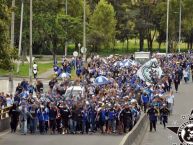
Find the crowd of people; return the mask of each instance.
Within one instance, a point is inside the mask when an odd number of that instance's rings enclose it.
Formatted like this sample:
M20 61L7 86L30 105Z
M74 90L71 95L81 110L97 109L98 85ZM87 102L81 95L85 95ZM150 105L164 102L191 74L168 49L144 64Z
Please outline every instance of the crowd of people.
M115 133L120 134L130 131L137 122L143 112L148 114L150 121L150 132L153 128L156 132L156 124L159 120L165 127L168 120L168 115L172 114L174 102L174 95L173 90L178 91L178 86L183 78L186 84L190 79L190 72L193 68L192 59L190 54L177 55L173 54L169 58L161 56L155 56L157 59L163 71L161 78L154 79L153 83L148 83L139 78L137 72L141 66L132 56L130 59L132 63L124 68L121 64L115 62L122 62L129 57L123 56L112 56L104 58L96 57L92 57L86 67L80 57L77 59L75 64L73 59L70 61L64 60L61 67L54 65L57 76L51 80L50 80L48 89L46 89L43 82L37 79L35 84L30 84L28 81L24 80L17 86L14 96L10 97L12 101L13 105L9 113L12 122L10 123L12 132L16 132L18 124L20 124L20 129L22 134L32 133L33 134L38 132L41 134L56 134L54 133L63 134L92 133L99 132L109 134ZM81 94L72 95L66 99L65 95L67 89L72 83L69 76L62 80L58 80L59 75L58 70L62 73L70 73L76 63L77 71L76 73L78 77L73 83L73 85L84 87L85 92L83 97ZM105 76L110 82L103 84L96 84L95 79L99 76ZM0 100L6 96L2 93L0 95ZM6 106L6 102L4 102L4 106Z
M2 109L6 107L9 107L13 105L13 95L11 94L7 94L3 92L0 92L0 109Z

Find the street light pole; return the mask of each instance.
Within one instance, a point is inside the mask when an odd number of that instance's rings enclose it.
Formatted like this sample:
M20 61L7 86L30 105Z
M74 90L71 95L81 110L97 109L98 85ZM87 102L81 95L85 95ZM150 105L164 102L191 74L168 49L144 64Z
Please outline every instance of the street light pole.
M166 57L168 54L168 44L169 38L168 37L169 33L168 35L169 31L169 8L170 0L167 0L167 20L166 33Z
M85 50L86 46L86 0L84 0L83 7L83 47ZM86 62L86 53L84 50L83 57L84 62Z
M17 74L19 72L20 62L21 48L22 39L23 25L23 15L24 11L23 13L24 8L24 4L23 0L21 0L21 15L20 20L21 18L20 23L20 31L19 40L19 44L18 57L17 70Z
M14 26L15 20L15 13L16 12L12 11L12 15L11 26L11 48L14 48L14 38L15 24ZM15 0L12 0L12 8L15 8Z
M178 49L179 54L181 51L181 30L182 16L182 1L180 0L180 6L179 19L179 36Z
M68 13L68 4L67 0L66 0L65 5L65 10L67 16ZM65 56L67 56L67 52L68 46L67 48L68 42L67 44L67 40L66 38L65 45ZM66 34L67 32L67 26L66 28Z
M32 23L33 19L32 21L33 17L32 4L32 0L30 0L30 47L29 51L30 59L29 72L30 83L32 83Z
M15 30L15 11L12 11L11 26L11 42L10 47L13 48L14 48L15 45L14 44L15 36L14 38ZM9 92L10 94L13 93L13 79L12 72L13 74L13 70L11 67L10 71L9 82ZM12 8L15 8L15 0L12 0Z

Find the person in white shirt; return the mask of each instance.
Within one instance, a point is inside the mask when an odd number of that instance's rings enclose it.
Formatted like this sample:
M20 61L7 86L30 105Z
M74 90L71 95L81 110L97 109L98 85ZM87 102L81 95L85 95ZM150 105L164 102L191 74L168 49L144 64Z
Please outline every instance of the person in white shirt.
M34 78L37 78L38 66L35 61L33 65L33 70Z
M172 90L168 95L166 99L168 106L168 108L170 112L170 114L172 114L174 102L174 95Z
M184 69L183 72L184 80L186 84L188 81L188 73L187 69Z

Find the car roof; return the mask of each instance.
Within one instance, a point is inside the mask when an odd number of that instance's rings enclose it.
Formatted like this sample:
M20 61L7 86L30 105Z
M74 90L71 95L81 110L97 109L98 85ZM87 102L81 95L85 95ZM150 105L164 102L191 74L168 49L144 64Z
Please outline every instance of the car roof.
M79 86L72 86L66 89L69 90L73 90L71 89L76 90L83 90L83 87Z

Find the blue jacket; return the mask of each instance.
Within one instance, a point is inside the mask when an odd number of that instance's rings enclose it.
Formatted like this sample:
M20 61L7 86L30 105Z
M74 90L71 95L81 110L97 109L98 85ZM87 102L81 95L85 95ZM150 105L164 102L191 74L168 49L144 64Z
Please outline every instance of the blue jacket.
M88 119L89 115L88 111L83 111L82 114L82 121L85 122L89 121L89 117Z
M157 117L158 111L156 109L152 108L150 108L147 113L149 116L149 120L152 121L157 121Z
M105 110L101 110L99 119L101 122L105 122L106 117L105 113L106 115L106 111Z
M116 114L115 110L110 110L108 114L109 120L115 120L116 118Z
M39 121L44 121L44 116L45 112L43 111L38 110L37 115Z
M46 107L44 115L44 119L45 121L49 121L49 109L47 108Z
M79 75L81 74L81 69L79 69L81 68L77 69L76 74Z
M70 75L71 71L71 67L69 65L66 69L66 73L67 71Z
M142 94L141 99L142 102L144 103L148 103L149 102L149 98L148 95L146 95Z
M96 117L96 111L94 109L90 109L89 112L89 119L90 121L94 121Z

